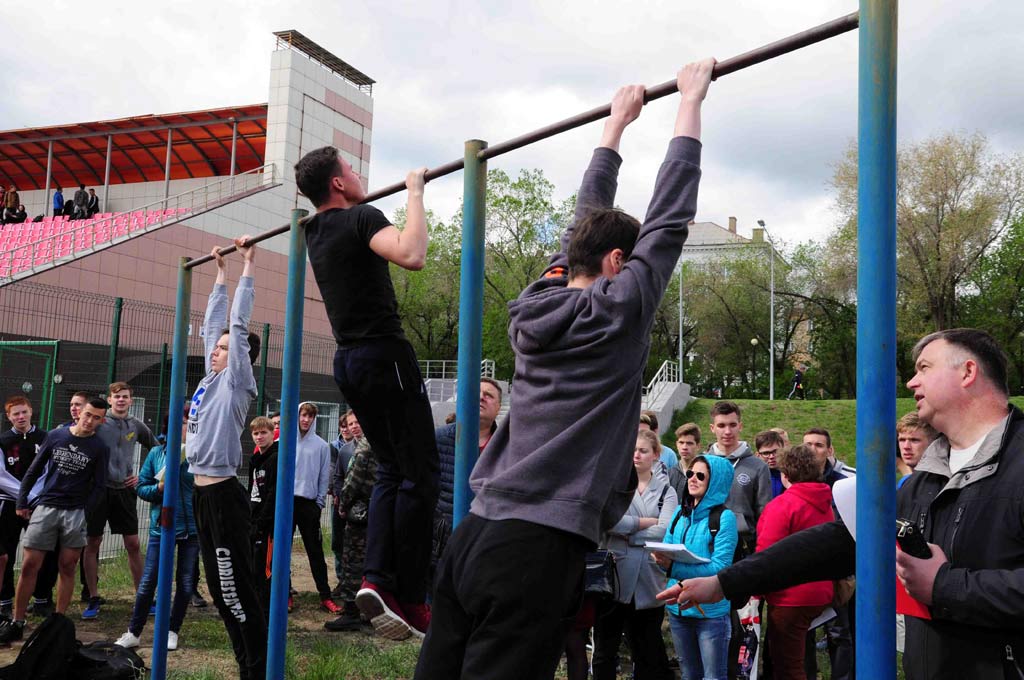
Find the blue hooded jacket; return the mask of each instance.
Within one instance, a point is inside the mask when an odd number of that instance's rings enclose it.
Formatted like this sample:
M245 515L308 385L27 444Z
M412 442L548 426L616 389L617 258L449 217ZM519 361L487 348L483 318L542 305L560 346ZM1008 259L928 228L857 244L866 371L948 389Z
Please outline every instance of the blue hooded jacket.
M695 555L711 559L710 563L692 564L672 563L669 572L668 588L681 580L697 577L712 576L732 564L738 540L736 519L731 510L724 509L720 518L719 530L715 538L714 555L710 550L711 534L709 524L709 515L712 507L725 504L733 483L733 467L727 459L713 455L702 455L695 458L693 462L702 461L709 465L710 476L708 489L703 499L687 515L686 511L693 499L686 491L664 537L664 543L684 544ZM676 616L702 618L716 618L729 615L730 603L726 598L718 602L702 605L703 615L695 606L680 611L678 605L669 605L668 610Z
M139 473L139 482L135 492L139 497L151 503L150 514L150 538L159 538L161 530L160 519L163 497L163 492L158 489L159 482L155 476L165 467L165 446L157 446L150 450ZM182 457L179 472L179 492L175 512L175 529L176 539L184 539L197 533L193 509L192 495L194 483L194 475L188 471L188 463Z

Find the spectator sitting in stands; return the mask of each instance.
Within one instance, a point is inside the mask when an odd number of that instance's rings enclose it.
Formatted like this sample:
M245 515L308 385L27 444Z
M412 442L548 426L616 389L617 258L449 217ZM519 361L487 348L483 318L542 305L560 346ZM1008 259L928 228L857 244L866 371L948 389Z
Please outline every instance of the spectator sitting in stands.
M62 214L70 219L74 219L75 207L73 201L66 201L63 205Z
M26 222L28 217L26 207L22 204L20 204L14 216L14 223L22 223Z

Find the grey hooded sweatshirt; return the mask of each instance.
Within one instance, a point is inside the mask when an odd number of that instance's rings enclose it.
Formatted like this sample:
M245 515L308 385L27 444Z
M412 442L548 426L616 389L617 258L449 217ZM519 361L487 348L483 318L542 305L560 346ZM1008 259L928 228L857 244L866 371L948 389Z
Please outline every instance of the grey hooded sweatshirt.
M127 477L137 473L138 469L134 464L136 443L141 444L145 453L159 444L149 428L143 422L131 415L121 418L114 416L110 411L96 432L109 450L106 486L112 488L124 488L124 481Z
M765 507L773 499L770 470L767 464L753 453L746 442L740 442L739 447L727 456L718 449L717 443L710 446L709 453L726 458L733 465L734 475L730 493L725 505L736 516L737 530L746 554L753 553L756 545L756 529L758 521Z
M242 451L240 437L251 400L258 394L249 355L248 326L254 302L254 281L252 277L244 276L239 279L232 307L229 327L227 323L228 299L226 285L216 283L209 297L204 323L205 366L207 373L198 385L190 403L186 444L189 471L194 474L215 477L233 477L240 465ZM228 365L218 374L211 369L211 355L225 327L230 330Z
M671 139L637 243L619 274L610 280L602 276L586 288L569 288L567 249L576 223L591 209L613 207L621 156L606 147L596 149L580 189L573 223L562 236L560 251L552 257L541 278L510 303L509 337L515 354L515 375L509 416L501 423L476 465L470 483L475 495L470 512L489 520L518 519L580 535L596 545L604 531L620 520L632 500L637 481L630 454L635 443L643 374L646 365L654 316L682 249L696 208L701 143L689 137Z

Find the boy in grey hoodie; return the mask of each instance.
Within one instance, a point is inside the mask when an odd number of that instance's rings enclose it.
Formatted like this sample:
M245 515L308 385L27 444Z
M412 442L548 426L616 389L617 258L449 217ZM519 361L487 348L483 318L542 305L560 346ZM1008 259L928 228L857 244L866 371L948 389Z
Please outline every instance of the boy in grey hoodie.
M684 67L677 80L682 97L672 138L643 227L633 218L612 208L621 158L617 152L623 129L641 113L644 94L643 86L622 87L612 100L611 113L580 188L574 220L541 278L510 303L510 340L516 355L515 386L510 413L489 442L470 479L475 496L470 513L456 529L439 566L431 623L420 656L415 678L512 679L552 677L564 643L564 624L579 608L585 552L596 545L602 532L623 516L638 483L631 459L639 417L642 375L648 355L653 318L680 253L695 211L700 171L700 107L709 85L714 59Z
M217 279L210 295L204 321L205 365L207 372L198 385L190 404L187 426L186 457L195 479L193 504L202 557L211 595L228 632L242 680L262 680L265 676L267 634L266 621L257 593L252 566L249 495L236 476L242 453L240 437L250 403L257 392L252 366L259 353L259 337L247 331L254 300L254 246L243 246L250 239L247 234L234 240L244 260L244 268L238 283L230 315L230 326L226 327L228 306L225 263L217 248L211 252L218 265Z

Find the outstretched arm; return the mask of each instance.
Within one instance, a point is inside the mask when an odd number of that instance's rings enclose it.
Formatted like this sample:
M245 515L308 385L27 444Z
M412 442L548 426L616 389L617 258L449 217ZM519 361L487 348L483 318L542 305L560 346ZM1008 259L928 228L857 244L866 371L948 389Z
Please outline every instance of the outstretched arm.
M228 362L231 378L234 384L243 388L255 385L249 353L248 327L254 303L254 267L255 245L243 246L251 238L248 234L235 239L235 245L243 257L244 264L242 274L237 285L232 305L229 331L230 335Z
M605 123L599 145L595 150L578 192L573 220L562 235L560 252L553 256L545 273L556 267L566 268L568 246L576 225L591 209L612 208L617 188L617 173L622 160L617 151L625 128L638 118L644 104L644 85L631 85L620 88L615 94L611 103L611 113Z
M379 230L369 241L370 248L379 256L403 268L414 271L422 269L425 263L428 240L424 203L423 199L426 168L409 171L406 182L407 196L406 224L404 229L400 231L392 225Z
M205 370L208 374L212 369L211 360L213 352L227 323L228 301L226 287L226 263L219 251L219 247L215 247L210 251L217 264L217 276L212 290L209 296L203 324L204 342L205 356L204 354Z

